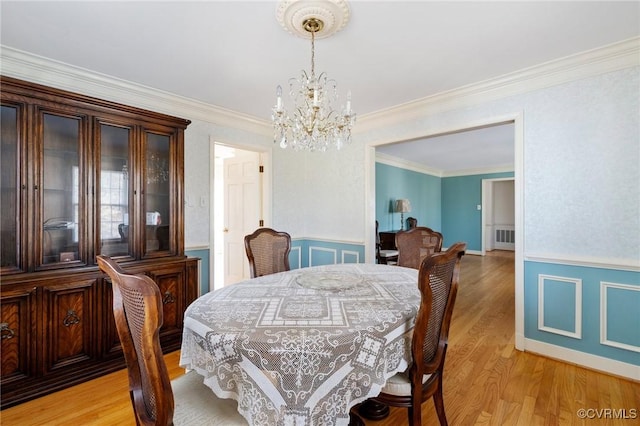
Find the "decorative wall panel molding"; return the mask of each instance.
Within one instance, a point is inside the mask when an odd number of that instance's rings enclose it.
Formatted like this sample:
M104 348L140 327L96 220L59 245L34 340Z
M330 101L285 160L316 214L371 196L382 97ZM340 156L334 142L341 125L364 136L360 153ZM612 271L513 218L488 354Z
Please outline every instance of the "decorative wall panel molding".
M608 309L609 305L609 293L612 289L629 292L629 298L633 304L633 297L640 301L640 286L635 286L631 285L606 282L600 282L600 344L628 350L636 352L640 352L640 346L613 340L609 338L608 327L609 321L614 313L620 313L622 310L616 310L612 312ZM636 306L634 311L634 307L622 311L629 314L633 317L627 319L631 322L624 329L631 326L630 330L640 333L639 329L640 323L640 306ZM619 323L615 328L623 328ZM636 321L635 325L633 324L634 314Z
M330 249L322 247L318 247L310 246L309 249L309 266L316 266L319 264L318 263L314 263L314 252L320 252L331 253L333 256L333 260L332 264L336 264L337 262L337 250L335 249ZM325 263L319 263L322 265L327 264Z
M341 263L360 263L360 256L359 252L347 250L342 250L341 255ZM347 257L351 257L353 259L347 259Z
M297 265L290 265L292 269L297 269L302 267L302 251L300 246L296 246L298 247L291 247L290 256L290 260L292 255L297 257ZM297 252L297 254L294 253Z
M582 280L573 278L561 277L542 274L538 276L538 329L542 331L553 333L578 339L582 339ZM573 285L573 303L574 307L573 330L568 330L548 325L554 321L550 311L553 307L546 308L545 289L548 296L556 292L555 296L559 296L558 291L568 291L559 287L563 285ZM555 319L568 311L564 310L563 312L554 312ZM563 301L562 305L567 307L567 301ZM547 312L549 318L545 318ZM560 299L554 298L555 302Z

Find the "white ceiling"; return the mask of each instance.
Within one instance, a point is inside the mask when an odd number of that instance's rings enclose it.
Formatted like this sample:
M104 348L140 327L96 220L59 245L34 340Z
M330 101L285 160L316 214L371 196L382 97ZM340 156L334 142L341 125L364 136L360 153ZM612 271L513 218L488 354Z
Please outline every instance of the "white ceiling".
M377 148L377 152L406 161L409 165L414 164L436 174L450 174L458 172L468 172L483 169L513 170L514 156L514 124L510 123L432 137L382 146Z
M275 87L310 67L310 42L287 32L276 22L276 1L117 1L2 1L0 5L1 21L0 41L3 45L190 98L267 120L275 100ZM316 68L336 80L341 94L352 91L354 111L362 115L505 74L640 35L640 1L493 2L481 1L350 1L351 19L345 28L332 37L316 41ZM469 163L453 165L456 169L498 164L492 159L504 146L490 146L469 156ZM432 151L426 166L442 170L453 167ZM380 150L402 157L405 149L416 162L415 150L398 145ZM507 155L513 162L513 142L501 142L512 150ZM482 129L482 138L491 130ZM470 151L460 147L461 154Z

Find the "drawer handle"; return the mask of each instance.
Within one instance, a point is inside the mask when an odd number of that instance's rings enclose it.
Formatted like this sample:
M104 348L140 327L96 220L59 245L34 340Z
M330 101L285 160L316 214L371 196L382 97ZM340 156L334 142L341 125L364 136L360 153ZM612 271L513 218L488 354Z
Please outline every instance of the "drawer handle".
M164 294L163 301L162 299L163 304L166 304L175 303L175 297L170 291L166 291Z
M68 309L67 314L63 320L63 325L66 327L77 324L81 321L77 314L75 310L69 310Z
M15 332L9 327L8 323L0 323L0 333L1 339L10 339L14 337L15 336Z

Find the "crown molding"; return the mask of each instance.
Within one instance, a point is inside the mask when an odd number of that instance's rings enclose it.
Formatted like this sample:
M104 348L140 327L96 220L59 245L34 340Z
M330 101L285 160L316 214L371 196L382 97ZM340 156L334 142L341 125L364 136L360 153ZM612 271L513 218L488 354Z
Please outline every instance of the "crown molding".
M495 78L472 84L389 108L359 116L358 122L352 131L355 135L413 120L432 114L457 108L465 107L527 92L640 65L640 36L627 40L541 64ZM5 46L0 44L0 74L69 91L80 91L87 95L178 116L188 115L191 120L195 119L244 130L270 137L272 133L271 123L262 119L99 73Z
M376 151L375 156L375 161L379 163L416 172L430 175L432 176L442 178L444 172L443 170L427 167L425 165L400 158Z
M235 128L239 128L261 135L272 136L271 123L248 115L163 91L78 67L6 46L0 44L0 74L72 92L80 91L85 95L177 116L187 116L191 120L195 119Z
M514 172L514 167L512 164L508 164L490 167L482 168L466 169L446 171L440 169L430 168L418 163L392 156L384 153L376 152L375 162L379 163L436 177L441 178L475 175Z
M359 116L358 122L352 131L355 135L413 120L432 114L491 101L602 74L640 65L640 36L623 41L544 63L480 82L461 87L416 100L400 105Z
M514 164L506 164L484 168L463 169L446 171L442 175L443 178L454 177L467 176L488 174L503 173L514 173Z

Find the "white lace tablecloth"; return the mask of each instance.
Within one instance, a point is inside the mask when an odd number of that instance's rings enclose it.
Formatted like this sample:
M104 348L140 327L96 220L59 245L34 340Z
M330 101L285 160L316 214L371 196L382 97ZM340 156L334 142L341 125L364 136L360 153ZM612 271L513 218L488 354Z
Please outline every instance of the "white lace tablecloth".
M417 270L393 266L373 264L343 264L299 269L249 280L203 295L191 304L186 311L180 365L204 376L204 382L220 397L237 399L239 412L253 425L346 425L349 421L349 411L352 406L378 394L388 378L397 372L406 370L410 356L410 334L420 302L420 294L417 288Z

